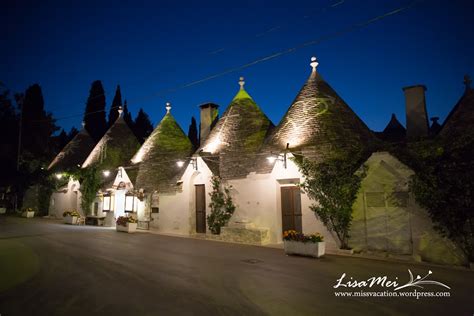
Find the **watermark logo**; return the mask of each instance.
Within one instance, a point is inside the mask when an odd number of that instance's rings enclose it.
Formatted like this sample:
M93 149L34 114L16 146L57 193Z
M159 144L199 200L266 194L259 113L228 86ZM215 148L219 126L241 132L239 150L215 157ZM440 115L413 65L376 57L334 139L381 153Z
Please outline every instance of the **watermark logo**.
M410 269L408 269L409 279L404 285L399 281L398 277L392 278L385 276L373 276L363 280L357 280L352 277L348 278L345 272L343 273L340 278L336 280L336 284L332 287L335 289L343 290L345 291L336 291L334 296L365 297L415 297L418 299L421 297L450 297L450 292L445 290L452 290L449 286L441 282L429 279L429 278L433 273L430 269L427 274L422 277L418 275L415 277ZM427 285L439 287L443 288L443 291L426 291L424 290Z

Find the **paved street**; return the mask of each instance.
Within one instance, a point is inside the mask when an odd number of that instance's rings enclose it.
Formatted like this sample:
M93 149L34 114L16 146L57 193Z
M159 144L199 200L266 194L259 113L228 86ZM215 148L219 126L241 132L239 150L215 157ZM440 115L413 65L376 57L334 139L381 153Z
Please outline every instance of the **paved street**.
M280 315L472 315L474 311L472 296L474 288L474 272L466 269L456 269L410 263L400 263L339 256L327 256L320 260L285 256L283 250L186 238L171 237L147 233L125 234L106 228L62 225L59 221L2 217L0 223L0 316L22 315ZM372 276L387 276L393 280L397 277L400 284L408 281L408 269L423 276L432 270L430 279L445 283L451 288L449 298L408 298L404 297L376 298L335 297L333 286L343 273L358 280L365 280ZM428 284L425 290L438 291L447 289Z

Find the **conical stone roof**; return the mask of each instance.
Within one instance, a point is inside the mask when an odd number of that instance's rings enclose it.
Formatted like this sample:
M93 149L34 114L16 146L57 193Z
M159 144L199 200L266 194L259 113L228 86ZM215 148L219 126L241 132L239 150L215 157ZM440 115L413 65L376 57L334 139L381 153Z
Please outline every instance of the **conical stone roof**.
M405 140L406 134L406 130L404 126L397 120L395 113L394 115L393 113L389 122L383 131L381 136L383 140L391 142L399 142Z
M125 166L129 165L131 157L135 154L140 145L135 135L121 116L118 118L96 145L85 161L82 166L84 168L95 165L102 169L114 169L120 166Z
M442 137L457 136L472 130L474 123L474 89L470 88L470 79L466 85L466 89L464 94L449 114L444 122L438 135Z
M256 170L255 160L258 155L265 138L274 126L247 92L245 91L243 77L240 81L241 88L228 107L198 151L205 157L204 161L207 161L210 168L214 174L218 174L224 179L241 178Z
M87 131L83 128L61 151L48 166L48 170L53 172L57 172L66 171L75 168L83 163L94 147L95 143L92 138Z
M339 96L334 90L319 74L316 70L317 62L313 56L311 65L313 70L310 76L291 105L283 118L266 142L266 150L284 150L288 144L290 151L302 151L306 152L305 156L312 156L316 158L323 158L326 153L334 149L348 150L359 148L366 145L375 138L373 134L365 124Z
M181 128L169 111L163 118L132 159L132 163L138 164L138 172L135 187L139 189L143 188L148 192L172 192L177 190L177 182L182 175L193 152L192 143ZM184 166L178 166L177 161L185 162Z

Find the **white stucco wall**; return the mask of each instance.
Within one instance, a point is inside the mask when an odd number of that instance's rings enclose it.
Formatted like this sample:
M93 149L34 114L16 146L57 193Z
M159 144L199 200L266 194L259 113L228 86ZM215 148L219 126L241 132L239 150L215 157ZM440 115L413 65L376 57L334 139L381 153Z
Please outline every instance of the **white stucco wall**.
M294 186L303 181L300 173L294 162L288 159L286 169L282 161L276 161L271 174L250 174L246 178L228 181L228 184L233 185L232 195L237 208L231 220L244 219L251 221L258 227L270 229L270 243L282 243L282 237L281 187L286 186ZM301 200L302 222L303 233L308 234L318 232L324 235L326 243L328 248L336 248L337 244L333 236L326 228L310 209L310 205L313 203L304 192L301 192Z
M249 174L245 179L230 180L225 184L233 186L231 192L236 209L231 221L242 220L248 220L257 227L270 229L270 243L282 243L282 224L280 186L294 185L302 181L297 166L289 159L286 170L280 160L276 162L272 172L268 174ZM179 192L172 194L165 194L159 193L159 213L151 214L153 221L149 224L152 229L160 232L173 234L188 235L196 232L195 195L195 185L205 184L206 206L206 215L210 212L209 206L210 200L209 194L212 190L210 180L213 174L201 158L197 158L198 171L189 163L182 177L182 188ZM324 235L328 248L336 248L337 244L333 236L316 217L309 207L312 202L302 191L301 198L303 233L309 233L319 232ZM139 207L139 219L145 212L145 207L150 207L149 203L145 202ZM147 199L150 199L151 192L147 192Z
M78 181L70 178L66 186L59 191L52 193L50 200L49 215L58 218L62 218L63 212L69 210L76 210L82 214L83 214L82 210L80 206L81 198L81 192L79 191L80 185Z

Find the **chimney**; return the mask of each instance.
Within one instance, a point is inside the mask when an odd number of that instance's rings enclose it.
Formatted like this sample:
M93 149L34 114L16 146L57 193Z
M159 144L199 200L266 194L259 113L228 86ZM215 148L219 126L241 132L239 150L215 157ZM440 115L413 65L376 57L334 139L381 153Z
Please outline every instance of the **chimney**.
M428 118L427 113L426 107L425 96L426 87L423 85L416 85L403 88L405 96L406 106L406 133L408 140L415 140L424 137L428 136L429 130Z
M209 134L212 128L213 128L218 117L218 105L213 103L208 103L200 105L200 131L199 135L200 139L200 144L202 145Z

